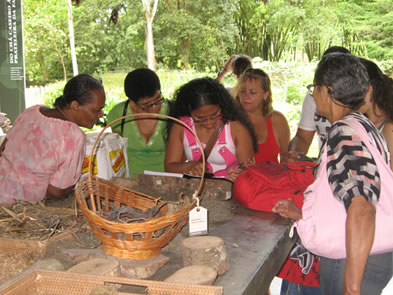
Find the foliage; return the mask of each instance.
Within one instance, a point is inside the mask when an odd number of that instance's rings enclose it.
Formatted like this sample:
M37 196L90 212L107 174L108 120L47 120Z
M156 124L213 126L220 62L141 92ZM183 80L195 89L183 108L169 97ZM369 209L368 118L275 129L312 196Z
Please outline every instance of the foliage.
M319 60L323 52L332 45L346 46L354 54L378 60L391 72L393 56L393 2L389 0L266 0L262 1L246 0L167 0L159 2L153 25L155 55L158 69L191 69L213 75L231 54L243 54L271 61L312 61ZM73 6L73 16L79 72L100 75L105 71L128 70L147 65L145 47L145 21L141 1L119 0L83 0L79 6ZM60 80L68 80L72 74L67 19L67 9L65 1L47 0L30 0L24 2L24 30L27 85L41 85ZM223 81L232 85L232 77ZM294 93L298 90L294 87L290 92Z
M23 14L24 12L24 32L26 75L26 82L29 84L43 84L56 79L67 79L66 73L71 69L69 62L68 47L69 45L67 33L68 28L66 15L67 11L64 1L50 0L46 1L42 0L32 0L28 1L24 1Z
M236 2L228 0L207 0L199 1L195 0L184 1L182 5L178 5L178 1L169 1L162 2L156 19L155 36L163 36L159 39L163 42L156 42L156 46L157 60L164 66L172 69L179 68L183 68L187 70L192 68L203 71L217 70L227 58L227 49L234 40L237 30L232 19Z
M362 42L367 49L367 56L373 58L380 60L384 60L393 59L393 53L392 49L393 45L393 2L390 0L377 0L371 1L363 1L359 10L359 13L356 17L359 26L355 28L357 33L362 36ZM357 2L353 0L352 2Z
M63 90L66 83L64 82L66 81L60 81L46 85L45 90L46 88L43 100L43 103L48 106L52 108L54 107L54 104L55 100L63 94Z

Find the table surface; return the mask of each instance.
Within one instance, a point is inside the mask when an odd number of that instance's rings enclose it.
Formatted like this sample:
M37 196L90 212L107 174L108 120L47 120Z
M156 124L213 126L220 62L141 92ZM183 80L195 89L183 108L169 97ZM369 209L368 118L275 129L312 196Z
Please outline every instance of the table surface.
M230 258L230 268L228 272L221 276L215 281L215 285L223 286L225 295L234 294L263 294L267 291L272 280L279 270L286 259L297 238L289 238L289 231L291 225L288 220L281 218L278 214L256 211L247 209L240 205L236 205L233 214L233 218L229 221L213 229L209 234L223 238Z
M268 289L272 280L282 266L295 242L295 238L289 238L290 222L277 214L252 210L246 208L230 199L233 203L232 218L228 221L216 225L209 231L209 235L223 238L229 257L230 266L228 271L216 279L214 285L223 287L224 295L247 295L254 294L263 295ZM182 259L179 250L170 257L170 262L159 269L151 279L156 280L164 280L167 276L182 267Z

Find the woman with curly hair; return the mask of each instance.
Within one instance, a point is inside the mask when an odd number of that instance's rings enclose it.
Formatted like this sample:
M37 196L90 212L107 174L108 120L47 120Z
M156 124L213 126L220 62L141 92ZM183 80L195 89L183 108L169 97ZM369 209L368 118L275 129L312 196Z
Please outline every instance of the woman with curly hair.
M207 159L207 170L217 176L222 176L234 181L243 168L254 161L254 152L257 148L253 129L246 116L234 102L227 90L216 80L209 78L199 78L189 82L177 90L174 105L170 115L183 121L193 129L205 147L211 137L214 141L214 145ZM195 139L189 131L179 124L169 124L168 129L168 145L165 160L165 168L166 172L185 173L193 175L201 175L202 171L201 154L200 148Z
M287 162L288 151L288 147L290 136L289 124L283 114L273 109L272 102L272 95L270 78L262 69L247 69L240 78L236 87L235 94L235 99L239 102L246 113L256 131L258 146L258 152L255 156L256 163L269 161L278 163L278 155L280 155L280 162L283 163Z

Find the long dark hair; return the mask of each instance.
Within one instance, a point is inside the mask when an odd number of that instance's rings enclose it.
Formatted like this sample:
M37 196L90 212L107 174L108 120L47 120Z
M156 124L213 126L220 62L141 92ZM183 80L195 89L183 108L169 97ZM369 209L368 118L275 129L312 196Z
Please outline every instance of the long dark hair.
M371 101L373 105L378 107L385 112L389 119L393 121L393 81L390 77L386 76L378 66L373 62L369 60L363 58L359 58L362 64L366 67L369 77L370 83L373 89L372 94Z
M227 90L217 80L207 77L192 80L182 86L176 91L174 104L170 112L170 116L177 118L184 116L191 116L191 112L205 105L218 105L221 110L222 118L223 122L225 123L229 121L240 121L249 131L252 138L255 152L257 149L257 143L255 133L253 128L245 113L233 99ZM172 123L169 121L167 129L169 134Z
M104 91L102 84L97 80L91 76L87 74L79 74L68 81L64 88L62 95L56 99L54 105L56 108L63 109L69 105L73 101L77 101L81 105L87 104L90 100L92 96L92 91L97 90Z

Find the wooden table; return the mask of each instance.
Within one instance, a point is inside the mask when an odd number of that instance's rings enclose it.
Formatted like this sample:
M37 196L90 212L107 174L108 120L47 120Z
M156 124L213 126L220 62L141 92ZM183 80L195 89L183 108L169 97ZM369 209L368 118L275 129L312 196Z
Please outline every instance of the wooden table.
M234 207L232 210L232 219L221 224L214 225L213 229L209 231L209 235L216 236L223 238L229 255L230 270L217 278L213 285L222 286L224 290L224 295L248 295L253 294L264 295L272 280L283 264L295 242L295 237L290 239L288 234L291 226L290 222L276 214L251 210L246 208L232 200L227 201L232 202ZM169 274L173 273L182 267L182 262L180 249L170 259L168 263L160 269L157 272L151 279L156 280L164 280Z
M242 206L237 204L233 212L233 219L230 221L215 228L208 234L223 237L230 259L230 268L228 272L221 276L216 280L215 285L223 286L225 295L234 294L234 295L247 294L263 294L267 291L272 280L283 264L295 242L296 238L289 238L290 224L288 220L281 218L278 214L256 211L247 209Z

